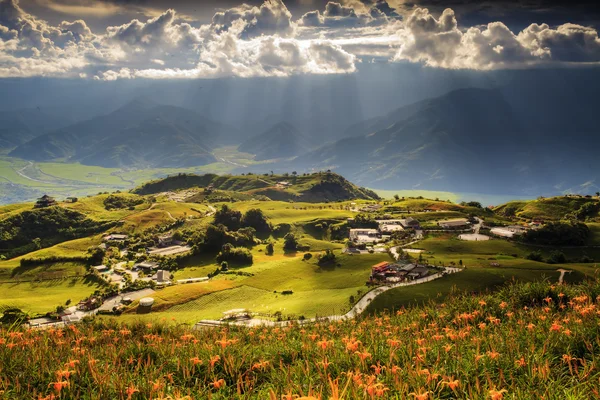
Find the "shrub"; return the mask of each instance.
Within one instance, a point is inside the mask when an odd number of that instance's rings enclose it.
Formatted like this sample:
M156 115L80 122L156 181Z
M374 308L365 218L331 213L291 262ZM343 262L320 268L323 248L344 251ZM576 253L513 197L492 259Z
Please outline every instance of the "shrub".
M303 260L307 261L311 259L312 258L312 254L310 253L305 253L303 256Z
M559 251L553 251L550 255L547 261L550 264L559 264L566 263L567 261L565 254Z
M542 262L543 261L543 257L541 252L539 251L533 251L526 256L526 259L534 261Z
M294 234L292 233L287 233L284 237L284 245L283 247L285 251L287 251L292 252L297 250L298 246L298 242Z
M269 242L266 247L265 251L267 255L273 255L274 253L274 247L273 243Z
M226 261L230 264L245 265L251 265L253 262L253 257L251 253L248 249L240 247L225 247L217 256L217 262L221 263Z
M333 251L332 251L328 249L324 252L326 253L319 254L318 259L318 265L321 266L329 265L335 263L336 257Z

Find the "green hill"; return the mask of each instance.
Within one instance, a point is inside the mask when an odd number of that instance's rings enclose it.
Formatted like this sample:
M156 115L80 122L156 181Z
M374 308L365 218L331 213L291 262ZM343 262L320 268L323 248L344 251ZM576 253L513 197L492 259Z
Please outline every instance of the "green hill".
M541 198L535 200L525 201L513 201L494 208L494 212L499 215L507 217L515 217L525 219L537 219L554 221L563 219L568 216L572 216L577 219L585 221L586 219L595 220L599 218L600 202L599 197L583 196L557 196L559 197Z
M181 174L149 182L133 190L134 193L144 195L194 188L204 188L211 187L216 190L225 190L265 196L273 200L290 200L308 202L324 202L357 199L368 200L376 200L380 197L370 190L356 186L341 176L333 173L313 173L301 175L271 175L267 174L261 175L248 174L235 176L208 174L203 175Z

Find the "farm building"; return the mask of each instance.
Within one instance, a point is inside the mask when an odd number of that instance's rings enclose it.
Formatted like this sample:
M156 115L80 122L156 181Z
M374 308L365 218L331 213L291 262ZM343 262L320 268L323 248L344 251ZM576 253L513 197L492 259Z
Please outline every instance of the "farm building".
M135 264L133 267L134 270L144 270L145 272L150 271L154 271L152 270L158 269L159 265L155 262L151 262L147 261L148 262L143 262Z
M124 241L128 239L128 235L122 234L110 234L102 238L105 241Z
M97 266L93 266L92 269L100 273L103 273L109 271L109 268L105 265L99 265Z
M55 199L45 194L41 197L37 199L36 203L33 208L43 208L52 206L57 204Z
M505 227L495 227L491 229L491 233L497 236L508 238L512 238L512 237L524 234L527 230L523 227L517 226L509 226Z
M404 281L418 279L427 276L429 272L428 266L411 264L403 265L395 264L387 262L383 262L372 266L372 269L370 279L371 282L384 282L395 283Z
M447 229L459 229L468 227L470 224L467 219L462 218L464 219L456 219L440 221L436 224L442 228Z
M389 232L400 231L404 230L404 228L401 223L402 220L394 219L391 219L387 220L376 220L379 226L379 230L382 232Z
M75 203L79 200L78 199L77 197L67 197L65 201L65 202L70 203Z
M354 229L350 229L349 237L351 241L362 243L373 242L380 240L379 233L377 229L362 228L358 228Z

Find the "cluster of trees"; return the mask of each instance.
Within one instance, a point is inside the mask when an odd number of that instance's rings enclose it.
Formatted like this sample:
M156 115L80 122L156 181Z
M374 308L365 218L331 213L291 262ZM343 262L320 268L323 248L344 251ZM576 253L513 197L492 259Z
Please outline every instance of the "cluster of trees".
M335 253L331 250L327 249L325 252L318 255L318 260L317 264L320 266L328 266L334 264L335 264L336 258Z
M549 258L544 258L542 252L538 250L530 253L526 256L526 260L527 259L540 262L545 262L549 264L560 264L567 263L572 261L567 259L566 255L562 252L558 250L552 251L548 257ZM585 263L590 263L595 261L592 258L584 254L580 259L574 261Z
M102 202L106 210L121 209L127 208L132 209L137 205L144 203L144 199L140 197L126 196L122 196L111 194Z
M584 221L590 218L597 216L600 209L600 202L586 202L578 209L571 214L567 214L565 217L568 219L576 219L580 221Z
M89 219L82 213L56 206L25 211L0 221L0 249L11 249L3 254L9 258L53 245L62 241L75 239L108 230L117 224L113 222L100 222Z
M262 210L258 209L250 209L243 214L239 211L234 210L224 204L221 209L217 210L214 216L214 224L217 225L221 224L228 228L231 231L236 231L241 228L253 228L255 232L267 234L271 232L272 230L271 224L269 223Z
M223 265L224 261L227 265L231 264L238 265L251 265L253 262L253 257L251 253L247 248L241 247L234 247L230 244L225 244L222 248L221 252L218 253L216 260Z
M529 243L543 245L568 246L576 246L585 245L589 237L590 233L589 227L585 224L580 222L553 222L545 225L539 229L535 230L529 230L521 237L524 242Z

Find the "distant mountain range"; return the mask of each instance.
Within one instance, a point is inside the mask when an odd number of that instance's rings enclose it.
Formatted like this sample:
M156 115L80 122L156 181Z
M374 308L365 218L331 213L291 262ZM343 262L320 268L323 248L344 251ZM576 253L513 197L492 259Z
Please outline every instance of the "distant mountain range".
M277 92L283 103L279 112L268 107L275 99L251 98L243 108L238 96L231 97L239 116L226 107L227 94L234 83L223 81L187 94L185 107L158 104L148 100L157 96L143 95L124 105L116 104L113 111L76 123L62 116L71 115L63 110L31 109L0 113L0 149L11 149L10 156L35 161L62 161L109 167L186 167L204 165L217 161L213 153L216 148L226 145L237 145L239 151L253 154L258 163L251 165L252 172L333 170L362 186L385 189L419 189L469 193L502 194L525 196L551 195L563 192L594 192L600 189L600 163L596 155L600 140L597 113L600 108L599 85L588 71L582 75L538 71L534 74L517 74L511 79L489 85L495 88L465 88L452 90L440 96L418 101L361 121L360 98L350 96L353 90L344 91L347 80L340 80L326 91L318 86L313 87L315 103L297 104L282 89ZM223 107L222 114L209 102L214 95ZM297 86L294 90L304 89L298 82L290 81ZM248 172L246 166L233 172ZM172 93L164 99L174 101Z
M211 150L220 138L230 136L236 129L203 117L189 110L174 106L158 105L154 103L138 99L107 115L97 117L65 127L37 137L15 148L9 155L35 161L62 160L106 167L182 167L203 165L216 161Z
M8 149L13 148L47 132L57 129L69 123L40 109L20 109L22 110L0 112L0 149Z
M309 140L292 125L286 122L281 122L276 124L262 134L252 137L241 144L238 148L239 151L250 153L255 155L255 160L259 161L283 158L289 158L305 153L310 149Z

